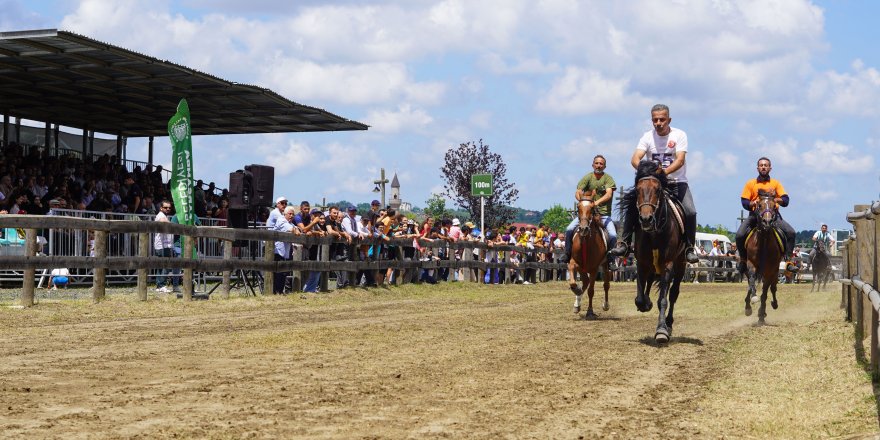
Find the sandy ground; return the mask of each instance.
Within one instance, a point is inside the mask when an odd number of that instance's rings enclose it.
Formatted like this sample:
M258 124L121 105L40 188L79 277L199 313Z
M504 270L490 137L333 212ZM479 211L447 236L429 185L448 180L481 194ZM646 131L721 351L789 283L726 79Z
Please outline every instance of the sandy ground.
M878 425L878 408L869 377L857 362L852 329L839 309L839 284L820 294L809 294L809 285L781 286L779 310L771 310L765 327L742 313L743 284L683 284L672 342L659 348L652 340L657 308L643 315L635 310L633 283L612 284L612 309L587 322L570 312L573 298L561 282L531 286L477 286L460 284L346 291L329 294L185 302L165 297L138 304L131 295L117 295L97 305L84 301L43 299L34 309L0 308L0 435L5 438L576 438L874 438Z

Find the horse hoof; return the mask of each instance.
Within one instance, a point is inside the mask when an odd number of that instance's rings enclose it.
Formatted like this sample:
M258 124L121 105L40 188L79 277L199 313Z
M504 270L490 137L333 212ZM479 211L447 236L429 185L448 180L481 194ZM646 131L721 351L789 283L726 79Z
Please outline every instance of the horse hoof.
M751 316L752 314L752 308L750 307L746 307L745 310L745 316Z
M578 314L580 311L580 307L578 306L574 306L573 309L573 313Z
M583 319L589 321L597 320L598 318L598 316L594 313L592 311L588 311L584 316Z
M754 304L758 302L759 302L760 298L756 295L752 295L750 299L751 303Z
M604 303L603 306L603 311L608 311L610 309L610 305L608 303Z
M774 300L772 302L771 300L771 305L774 310L778 308L778 302Z
M670 335L668 333L665 329L658 329L656 333L655 334L655 341L658 343L663 344L667 343L670 339Z

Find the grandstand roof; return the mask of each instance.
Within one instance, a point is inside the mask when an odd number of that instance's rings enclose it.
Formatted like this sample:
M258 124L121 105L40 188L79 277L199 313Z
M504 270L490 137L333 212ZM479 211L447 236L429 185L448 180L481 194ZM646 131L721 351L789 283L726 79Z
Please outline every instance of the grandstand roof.
M229 81L183 66L148 56L69 32L48 29L10 32L0 32L0 113L23 118L130 137L167 136L167 124L181 98L186 98L192 113L192 131L194 135L221 134L366 130L368 126L322 110L293 102L268 89Z

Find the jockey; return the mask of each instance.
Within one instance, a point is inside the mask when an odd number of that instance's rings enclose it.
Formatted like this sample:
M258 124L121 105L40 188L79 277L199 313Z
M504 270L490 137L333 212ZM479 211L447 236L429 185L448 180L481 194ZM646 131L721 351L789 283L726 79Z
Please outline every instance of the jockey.
M606 161L602 155L596 155L592 162L593 171L584 176L579 182L576 189L576 198L579 202L583 192L592 191L595 209L601 217L602 223L608 234L608 248L614 247L617 236L615 226L611 218L612 196L617 184L610 175L605 173ZM567 227L565 231L565 262L570 262L573 236L580 220L576 216ZM613 266L613 258L609 257L609 267Z
M770 171L772 170L771 161L765 157L761 157L757 163L758 178L750 179L745 185L741 197L742 206L750 211L750 215L740 226L736 234L736 242L739 253L740 261L737 269L742 273L746 273L746 249L745 242L748 232L757 225L757 215L754 211L757 204L759 190L774 190L776 194L776 202L779 206L788 207L790 199L781 183L777 180L770 177ZM795 231L777 211L777 227L785 234L786 246L783 256L792 255L795 242Z
M651 117L654 130L646 132L641 138L631 159L631 164L636 170L642 160L653 160L659 163L663 173L667 175L670 183L674 182L676 186L675 196L681 204L684 217L684 238L687 242L686 259L688 263L698 263L698 258L694 250L695 237L697 224L696 219L696 211L687 181L685 156L688 150L687 134L679 129L670 127L671 119L668 106L659 103L651 108ZM624 229L617 246L610 251L608 255L621 256L629 254L629 242L632 238L633 232L633 219L623 218L623 225Z
M822 223L820 230L815 233L812 238L814 244L809 254L809 260L811 263L814 257L815 257L817 246L820 241L825 245L826 252L830 248L832 240L831 241L831 236L827 229L828 229L827 224Z

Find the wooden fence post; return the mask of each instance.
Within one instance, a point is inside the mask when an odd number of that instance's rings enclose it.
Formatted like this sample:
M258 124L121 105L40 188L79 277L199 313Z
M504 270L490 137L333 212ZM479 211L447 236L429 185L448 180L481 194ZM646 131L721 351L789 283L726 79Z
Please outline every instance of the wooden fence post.
M358 243L359 239L353 239L353 244L348 245L348 249L349 261L355 263L359 261L359 248L356 243ZM349 286L353 287L357 287L358 283L357 277L358 271L347 271L347 281Z
M23 287L21 301L21 305L24 307L30 307L34 305L35 287L35 268L28 268L24 270ZM36 229L26 229L25 234L25 256L29 258L35 257L36 253Z
M464 283L468 283L473 282L472 278L472 268L467 266L467 262L473 261L473 254L471 249L467 248L462 248L462 256L460 260L464 267L463 266L460 270L461 277L458 280Z
M318 290L320 292L329 292L329 280L331 272L329 271L320 271L320 278ZM319 261L325 263L329 263L330 259L330 244L321 244L319 251Z
M182 289L182 297L184 301L191 301L193 293L193 268L183 268ZM194 249L194 238L187 236L180 236L183 242L182 259L191 261Z
M292 281L292 285L291 292L302 292L302 285L303 281L302 278L304 271L291 271ZM293 261L302 261L303 259L304 247L299 245L292 245L292 257L291 257Z
M148 281L148 269L143 267L137 269L137 293L139 301L147 301ZM150 252L149 233L138 233L138 257L146 258L150 256Z
M263 295L270 295L273 293L274 283L274 273L270 270L268 271L263 271ZM269 262L274 262L274 241L264 241L264 261Z
M93 301L97 302L103 300L105 295L106 267L100 263L95 266L94 270L93 285L92 289L93 293ZM104 260L107 258L108 250L108 231L97 230L95 234L95 255L97 260Z
M231 287L231 270L224 270L222 273L221 298L225 299L229 299L230 295ZM223 252L223 260L229 262L232 258L232 253L233 241L227 240L222 240Z

